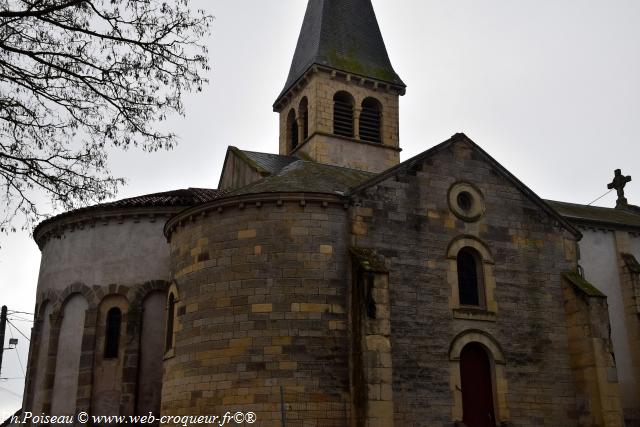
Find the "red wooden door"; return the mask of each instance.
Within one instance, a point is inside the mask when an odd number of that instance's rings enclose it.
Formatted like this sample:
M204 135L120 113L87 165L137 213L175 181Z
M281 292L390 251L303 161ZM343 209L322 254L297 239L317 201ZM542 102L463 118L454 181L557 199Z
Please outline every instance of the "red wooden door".
M495 421L493 397L492 375L489 358L485 350L480 344L475 343L471 343L463 348L460 358L461 379L461 383L463 403L463 421L467 427L495 427Z

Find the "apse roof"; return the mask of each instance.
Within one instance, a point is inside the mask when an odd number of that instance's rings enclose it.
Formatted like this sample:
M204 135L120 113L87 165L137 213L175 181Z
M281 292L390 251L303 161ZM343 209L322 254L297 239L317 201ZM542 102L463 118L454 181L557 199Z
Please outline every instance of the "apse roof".
M266 172L270 174L276 173L286 166L299 159L297 157L268 153L257 152L242 150L240 150L234 147L230 147L231 149L235 149L238 153L245 156L259 172Z
M608 208L604 207L592 206L563 202L549 200L546 202L550 205L564 217L570 221L586 225L607 225L621 227L640 228L640 212L636 213L631 209Z
M38 224L34 231L34 236L47 225L64 219L100 211L117 211L121 209L152 208L184 208L212 201L223 196L226 192L223 190L200 188L189 188L149 194L94 205L66 212L48 219Z
M229 193L229 196L263 193L294 192L344 194L351 188L375 176L375 174L353 169L335 166L297 159L272 175Z
M311 66L315 64L346 72L363 76L404 87L405 85L392 67L378 23L370 0L309 0L306 12L286 83L276 102L302 77Z

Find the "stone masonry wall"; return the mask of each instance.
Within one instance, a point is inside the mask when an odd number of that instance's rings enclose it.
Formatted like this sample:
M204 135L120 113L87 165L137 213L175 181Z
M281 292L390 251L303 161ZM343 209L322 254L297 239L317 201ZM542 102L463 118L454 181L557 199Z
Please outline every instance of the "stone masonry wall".
M345 426L349 417L349 344L347 334L347 286L345 282L348 258L346 244L347 215L342 203L291 201L228 206L187 220L171 236L171 259L174 281L179 293L174 357L165 359L162 404L162 415L223 414L227 411L253 411L257 416L256 426L280 426L280 386L284 392L287 426Z
M567 328L564 315L561 273L576 268L574 237L500 174L467 142L459 141L432 155L406 173L400 173L364 191L352 216L352 242L361 248L372 248L385 259L389 273L395 414L395 424L399 426L451 426L453 421L461 421L462 413L457 397L458 362L449 353L455 338L467 336L468 341L481 338L493 347L495 400L497 422L520 427L561 426L577 426L575 387L569 362ZM491 266L495 280L493 312L465 313L457 311L451 305L450 263L446 251L453 240L460 236L481 241L492 254ZM486 211L476 222L465 222L452 213L447 200L449 188L458 180L465 180L476 186L483 195Z
M309 136L308 141L314 143L309 148L300 137L299 150L319 162L379 172L399 163L399 95L395 90L384 87L375 88L373 82L361 83L359 79L339 75L333 76L323 70L311 74L302 88L291 95L288 104L280 112L280 154L290 154L290 149L287 145L287 117L293 108L299 121L299 104L305 96L308 101ZM340 91L347 91L354 99L355 116L359 114L363 100L368 97L372 97L379 101L382 106L382 123L381 128L382 144L367 144L351 138L333 137L333 96Z

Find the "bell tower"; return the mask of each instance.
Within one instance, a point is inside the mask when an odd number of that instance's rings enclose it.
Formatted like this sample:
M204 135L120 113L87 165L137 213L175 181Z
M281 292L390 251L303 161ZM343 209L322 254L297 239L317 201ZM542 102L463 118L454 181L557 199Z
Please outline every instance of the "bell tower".
M299 39L285 86L273 105L274 111L280 113L280 131L279 152L284 155L299 154L318 162L379 173L399 163L399 96L404 95L406 86L393 69L380 31L371 0L309 0Z

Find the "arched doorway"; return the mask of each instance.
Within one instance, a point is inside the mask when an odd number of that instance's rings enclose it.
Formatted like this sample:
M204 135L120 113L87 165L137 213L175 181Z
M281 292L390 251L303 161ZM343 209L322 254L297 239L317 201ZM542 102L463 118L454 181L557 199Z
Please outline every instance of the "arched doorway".
M481 344L473 342L466 345L463 349L460 355L460 368L463 410L463 422L468 427L495 427L495 417L491 366L489 357L486 351Z

